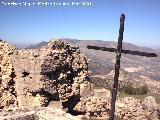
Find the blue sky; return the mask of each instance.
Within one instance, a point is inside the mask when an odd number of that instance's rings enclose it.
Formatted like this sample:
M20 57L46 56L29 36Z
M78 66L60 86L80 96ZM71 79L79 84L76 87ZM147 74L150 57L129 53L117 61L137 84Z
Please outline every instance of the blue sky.
M0 0L0 38L13 43L20 44L26 44L37 43L41 41L47 41L52 38L73 38L87 40L100 40L117 41L118 37L119 23L119 18L122 12L126 15L124 37L124 41L127 42L142 46L160 48L160 0L26 0L26 2L41 2L45 1L50 2L87 2L92 2L91 6L56 6L32 6L28 7L22 6L4 6L3 1L8 2L22 2L22 0Z

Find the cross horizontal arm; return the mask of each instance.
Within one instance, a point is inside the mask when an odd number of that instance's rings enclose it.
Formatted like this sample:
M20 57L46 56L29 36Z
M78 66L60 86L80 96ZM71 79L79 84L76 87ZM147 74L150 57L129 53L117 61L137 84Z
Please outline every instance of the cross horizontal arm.
M159 56L155 53L153 53L141 52L137 51L125 50L123 48L121 52L125 54L137 55L140 56L152 57L156 57ZM98 50L112 52L117 52L117 49L113 48L111 48L101 47L88 45L87 48L90 49Z

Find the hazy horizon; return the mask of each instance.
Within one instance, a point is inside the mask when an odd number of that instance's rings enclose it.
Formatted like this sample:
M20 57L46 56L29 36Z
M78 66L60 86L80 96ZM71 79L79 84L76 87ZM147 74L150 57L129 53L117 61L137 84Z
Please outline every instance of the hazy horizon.
M35 42L36 41L26 44L27 43L22 43L18 44L20 43L15 43L11 41L3 40L5 41L15 45L19 48L23 48L28 47L32 45L36 45L43 42L49 42L51 40L66 39L72 39L76 40L80 40L82 39L70 38L52 38L48 40L37 41ZM136 45L136 46L149 48L157 50L160 49L160 47L154 47L150 46L152 47L139 45L132 43L128 43L130 42L123 41L123 43L126 43ZM106 41L117 42L118 40L117 41L105 40L100 40L99 38L99 41ZM88 39L84 39L82 40L86 40ZM94 39L95 40L90 40L92 41L96 40Z

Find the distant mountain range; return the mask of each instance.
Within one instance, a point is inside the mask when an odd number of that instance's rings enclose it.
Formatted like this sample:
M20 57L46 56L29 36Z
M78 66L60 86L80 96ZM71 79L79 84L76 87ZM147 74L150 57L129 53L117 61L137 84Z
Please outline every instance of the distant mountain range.
M142 75L146 76L154 80L160 80L160 73L159 75L160 67L160 51L158 50L151 49L149 48L141 47L128 43L123 42L123 49L136 51L149 52L157 53L158 57L154 58L144 57L142 56L122 54L121 63L121 70L128 73L133 75L136 77L138 77ZM107 47L112 48L110 47L116 48L117 44L118 43L110 41L94 40L86 40L66 39L60 39L63 41L68 42L76 46L79 46L83 54L84 53L90 60L89 68L91 71L93 76L94 75L106 75L112 71L113 69L114 71L115 57L116 55L117 54L104 51L99 51L87 49L86 45L94 45L102 47ZM32 45L26 49L36 49L46 45L48 43L44 41L43 42L36 44Z
M37 44L32 44L28 47L26 48L29 49L36 49L41 48L41 47L46 45L48 42L44 41L41 42Z

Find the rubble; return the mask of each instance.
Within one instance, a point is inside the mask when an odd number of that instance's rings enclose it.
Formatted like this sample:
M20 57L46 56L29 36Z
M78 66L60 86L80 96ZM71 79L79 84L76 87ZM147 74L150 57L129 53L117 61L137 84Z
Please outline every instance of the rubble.
M146 116L150 117L151 119L158 120L160 119L160 105L156 103L156 101L154 97L153 96L149 96L147 97L146 97L142 103L143 106L145 111Z

